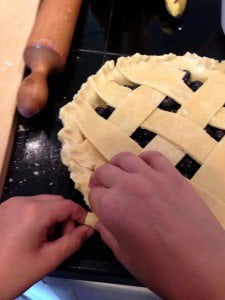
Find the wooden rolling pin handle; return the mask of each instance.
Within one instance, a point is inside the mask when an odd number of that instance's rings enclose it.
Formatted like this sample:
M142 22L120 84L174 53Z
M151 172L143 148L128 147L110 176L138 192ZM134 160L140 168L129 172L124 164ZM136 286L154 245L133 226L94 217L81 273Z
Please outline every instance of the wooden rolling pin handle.
M24 60L27 67L31 70L31 74L23 80L17 94L17 106L19 113L26 117L30 117L38 113L46 105L48 97L48 90L47 79L50 73L57 71L62 71L65 65L78 16L82 1L83 0L42 0L33 29L30 35L24 54Z
M34 70L30 75L25 78L21 84L20 89L19 89L17 98L18 100L17 106L20 114L25 117L31 117L35 114L36 114L45 107L48 97L48 91L47 76L46 72L39 72L38 70Z
M46 46L40 45L34 45L27 48L24 53L24 58L26 65L30 68L31 72L22 82L18 91L17 98L17 107L20 114L25 117L31 117L36 114L45 107L48 97L48 84L47 79L50 73L57 71L61 71L65 64L65 60L61 57L52 49Z
M48 87L47 80L45 74L36 72L34 71L28 76L23 80L23 82L20 87L18 94L18 103L17 105L19 113L23 116L27 118L31 117L35 114L36 114L45 107L48 97Z

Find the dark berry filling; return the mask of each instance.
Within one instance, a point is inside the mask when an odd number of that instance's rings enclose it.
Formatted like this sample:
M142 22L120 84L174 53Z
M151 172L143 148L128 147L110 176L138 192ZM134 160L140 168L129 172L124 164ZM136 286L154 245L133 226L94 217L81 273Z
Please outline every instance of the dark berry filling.
M209 125L207 125L205 129L208 134L217 141L219 142L223 137L225 134L225 130L222 130Z
M183 78L184 83L185 81L185 84L189 86L191 82L191 75L190 71L184 70L185 72L185 76Z
M189 71L185 70L184 69L185 73L185 74L183 78L184 83L193 91L195 92L196 91L204 84L202 82L197 80L198 81L191 81L191 73Z
M139 87L141 85L135 84L133 85L125 85L125 87L127 87L131 89L132 90L133 90Z
M199 81L193 81L192 83L191 81L190 88L193 89L191 90L195 92L196 91L203 85L203 83Z
M184 176L189 179L191 179L200 167L200 165L194 160L189 156L187 154L176 166L177 170Z
M110 115L111 115L114 110L114 108L110 106L105 107L107 108L99 107L98 106L95 110L97 113L99 115L105 119L108 119Z
M143 129L139 127L130 137L143 148L156 136L156 134L145 129Z
M171 112L176 113L179 108L180 108L180 104L179 104L173 99L167 96L160 104L158 107L163 110Z

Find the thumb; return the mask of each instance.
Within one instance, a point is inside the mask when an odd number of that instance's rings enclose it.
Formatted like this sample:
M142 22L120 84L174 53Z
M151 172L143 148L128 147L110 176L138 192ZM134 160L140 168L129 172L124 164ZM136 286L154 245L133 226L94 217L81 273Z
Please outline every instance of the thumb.
M44 252L46 256L50 258L49 262L52 266L50 267L54 268L60 264L67 258L79 249L88 238L94 233L94 229L86 225L82 225L80 226L75 228L68 233L65 234L61 237L53 242L49 243L46 247Z

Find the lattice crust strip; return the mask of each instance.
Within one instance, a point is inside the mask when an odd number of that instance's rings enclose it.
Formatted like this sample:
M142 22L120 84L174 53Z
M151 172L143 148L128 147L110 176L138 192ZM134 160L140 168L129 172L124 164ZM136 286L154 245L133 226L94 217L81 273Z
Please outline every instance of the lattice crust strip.
M225 203L225 196L224 198L225 192L225 138L223 138L216 146L204 163L192 179L192 181L205 189Z
M224 74L219 71L215 71L212 75L199 90L192 94L192 95L182 106L178 113L182 115L200 127L203 128L212 120L217 112L220 111L225 103L225 78ZM221 124L225 123L223 120ZM216 87L214 86L216 82Z
M158 106L162 102L165 97L162 93L145 86L140 86L133 91L128 94L120 103L116 108L115 112L107 120L112 123L118 127L123 131L129 136L139 127L142 123ZM132 122L130 121L129 115L132 116Z
M83 193L86 202L88 205L88 180L95 169L109 160L116 154L122 151L129 151L138 154L143 151L154 150L159 151L169 158L175 166L187 155L196 161L200 166L199 170L195 173L190 182L225 228L225 171L224 167L225 161L225 138L218 142L206 132L206 126L210 125L220 129L225 129L225 78L223 65L214 59L202 58L194 54L187 53L183 56L178 56L171 54L160 56L149 56L137 54L133 56L119 58L116 64L112 61L108 61L95 75L90 76L88 80L74 97L73 101L64 106L60 111L60 117L63 123L63 127L58 134L62 144L61 158L63 163L69 168L71 178L76 184L76 188ZM138 128L150 131L154 137L142 148L131 136ZM177 112L165 111L161 106L167 97L172 98L179 106ZM190 81L200 80L204 84L194 93L184 80L188 70L191 74ZM113 106L113 112L106 120L96 113L99 107L106 109ZM89 215L88 222L95 221Z
M220 129L225 130L225 107L223 107L213 116L215 117L212 117L209 123L210 125Z
M180 115L156 109L143 124L143 127L158 134L174 144L176 146L183 151L194 158L198 163L203 163L216 145L216 141L205 132L204 130L197 126L192 122L185 118ZM193 140L199 141L197 143L193 143ZM199 147L199 145L204 145L204 147Z
M148 86L161 92L175 99L178 103L182 104L190 97L192 93L190 89L186 86L182 79L184 75L184 72L179 70L171 65L169 65L162 63L160 64L156 62L152 61L137 61L132 59L132 57L128 58L122 58L118 59L117 67L125 77L126 77L131 81L137 84ZM173 83L176 82L176 85Z

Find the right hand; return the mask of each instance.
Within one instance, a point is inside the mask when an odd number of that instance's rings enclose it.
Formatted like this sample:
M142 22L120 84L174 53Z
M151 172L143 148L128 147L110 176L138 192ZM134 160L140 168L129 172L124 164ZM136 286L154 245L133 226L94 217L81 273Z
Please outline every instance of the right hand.
M89 196L91 207L100 220L96 225L95 229L100 232L102 238L111 248L118 259L128 270L148 287L165 299L197 299L224 299L225 291L225 237L224 230L204 203L184 178L163 155L157 152L145 152L138 156L128 153L122 153L117 155L107 164L100 167L93 173L89 185L91 189Z

